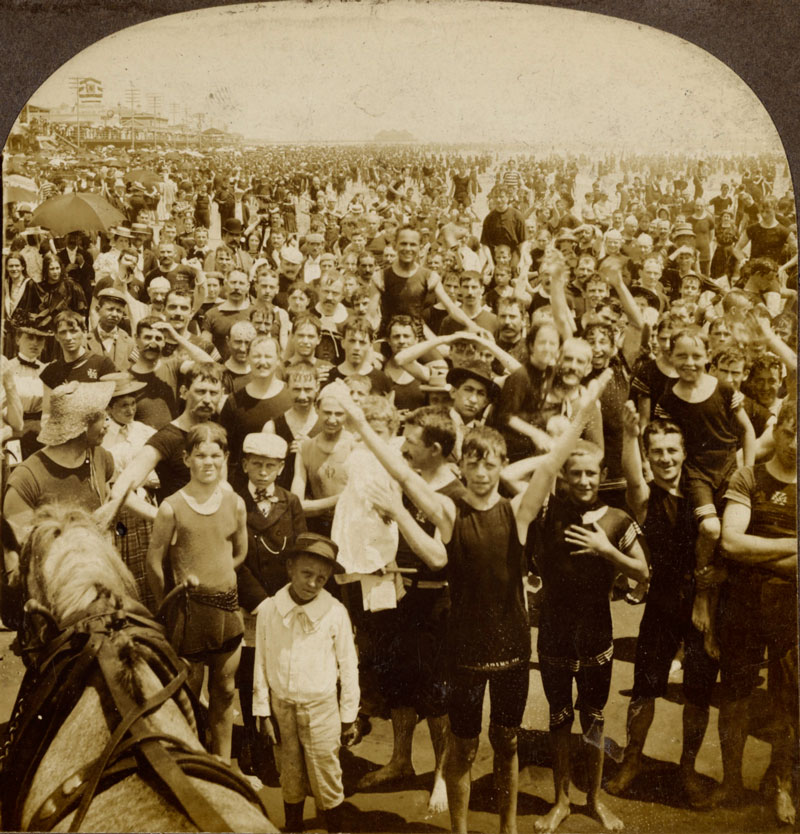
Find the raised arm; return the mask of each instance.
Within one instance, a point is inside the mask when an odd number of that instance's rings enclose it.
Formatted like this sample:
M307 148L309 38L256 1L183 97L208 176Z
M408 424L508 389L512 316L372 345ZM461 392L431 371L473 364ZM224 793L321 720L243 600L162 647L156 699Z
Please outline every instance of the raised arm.
M519 460L504 467L501 473L501 480L517 493L524 492L528 485L529 479L539 466L543 462L547 459L547 453L532 456Z
M797 367L797 354L776 334L772 328L768 313L763 309L755 308L752 312L752 316L756 323L760 332L765 340L768 349L780 359L788 369L796 371Z
M367 446L393 478L398 481L406 493L420 510L425 513L438 528L444 542L449 541L456 510L451 500L432 489L407 463L400 453L389 446L372 429L359 406L352 399L349 388L339 379L326 388L326 395L335 396L351 420L354 429L362 438Z
M506 351L504 350L492 339L487 338L470 334L474 342L482 346L496 358L503 366L509 374L521 367L521 363Z
M468 330L477 333L480 329L463 311L459 306L455 304L444 289L441 280L437 280L433 288L435 294L437 299L446 310L450 317L461 324Z
M576 329L574 319L567 302L566 295L567 272L566 265L561 262L554 262L553 267L550 288L551 307L555 324L562 341L574 335Z
M192 361L199 362L214 362L213 357L201 348L193 343L187 338L178 333L172 325L165 321L158 321L153 324L154 328L162 331L173 339L188 354Z
M615 291L631 326L640 331L644 328L644 320L639 307L623 279L621 266L615 258L608 257L604 260L599 269L601 276L607 280L609 284Z
M578 441L584 426L601 394L611 378L612 372L607 368L603 373L589 383L582 395L579 406L567 430L556 439L552 448L542 463L538 465L524 493L516 496L512 501L520 542L525 543L529 525L538 514L552 488L556 477Z
M395 354L394 359L396 363L408 369L408 366L417 361L429 352L443 345L448 345L457 338L464 338L463 333L453 333L453 334L434 336L425 340L409 346Z
M649 487L644 477L642 460L639 441L640 429L640 421L633 402L629 399L625 404L623 412L623 433L622 462L623 474L627 483L626 496L627 502L639 524L644 523L650 492Z

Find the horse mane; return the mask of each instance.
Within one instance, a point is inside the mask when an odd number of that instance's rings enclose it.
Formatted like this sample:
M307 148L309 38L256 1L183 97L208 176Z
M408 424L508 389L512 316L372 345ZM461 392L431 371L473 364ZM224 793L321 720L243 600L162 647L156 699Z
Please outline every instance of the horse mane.
M53 503L42 507L35 516L33 528L23 548L22 567L27 579L28 594L49 608L60 621L86 609L100 597L105 596L114 601L112 607L121 608L126 597L138 600L136 581L107 536L102 533L89 513L75 505Z

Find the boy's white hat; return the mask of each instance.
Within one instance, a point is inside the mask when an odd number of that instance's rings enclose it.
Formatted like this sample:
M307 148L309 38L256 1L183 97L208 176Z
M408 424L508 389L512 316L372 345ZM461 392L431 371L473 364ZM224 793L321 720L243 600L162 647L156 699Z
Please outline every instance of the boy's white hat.
M244 440L242 450L244 454L253 454L274 459L285 459L288 450L288 446L286 440L276 434L260 433L251 433L246 436Z

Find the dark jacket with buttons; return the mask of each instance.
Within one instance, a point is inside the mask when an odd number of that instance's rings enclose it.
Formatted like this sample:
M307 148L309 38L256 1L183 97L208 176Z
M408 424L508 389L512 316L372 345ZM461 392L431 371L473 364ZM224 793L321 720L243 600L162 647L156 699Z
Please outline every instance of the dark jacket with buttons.
M246 486L240 492L245 503L247 515L248 547L247 556L237 572L239 604L251 613L266 597L273 595L287 583L286 553L293 545L298 535L306 531L306 521L299 499L288 491L276 485L268 517L263 515Z

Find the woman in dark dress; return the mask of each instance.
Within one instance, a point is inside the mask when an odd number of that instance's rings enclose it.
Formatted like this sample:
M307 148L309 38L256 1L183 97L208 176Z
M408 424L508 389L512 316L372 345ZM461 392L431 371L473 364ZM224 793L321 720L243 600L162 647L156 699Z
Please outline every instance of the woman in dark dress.
M56 254L49 252L43 256L41 284L31 281L26 284L16 308L34 317L43 325L53 320L58 312L69 309L85 317L88 312L88 305L83 291L77 283L65 275L63 265ZM46 346L42 360L46 362L55 358L55 345L51 343Z

